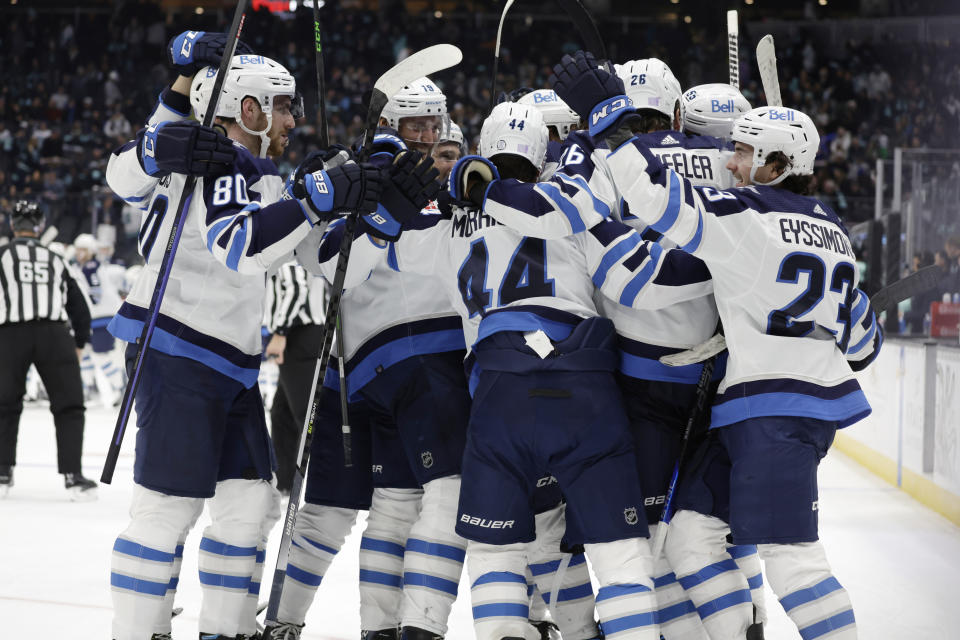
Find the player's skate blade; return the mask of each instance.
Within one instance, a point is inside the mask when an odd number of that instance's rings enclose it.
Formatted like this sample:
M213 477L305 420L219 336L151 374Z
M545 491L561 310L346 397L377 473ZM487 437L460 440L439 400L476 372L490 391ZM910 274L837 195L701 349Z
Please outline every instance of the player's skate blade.
M97 499L97 483L84 477L79 473L64 473L65 486L72 501L83 502L93 501Z

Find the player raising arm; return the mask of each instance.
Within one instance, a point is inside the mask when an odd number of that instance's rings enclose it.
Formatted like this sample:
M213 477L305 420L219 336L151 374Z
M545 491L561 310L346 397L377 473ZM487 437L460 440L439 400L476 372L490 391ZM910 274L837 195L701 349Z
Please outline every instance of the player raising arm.
M727 524L706 514L722 515L729 522L735 544L758 544L772 588L805 637L856 637L855 624L849 597L832 575L817 534L816 468L838 429L863 418L871 410L851 370L868 365L882 342L874 313L859 288L853 253L843 224L826 205L802 194L808 183L820 137L808 116L792 109L764 107L746 113L734 122L735 154L729 165L739 188L727 191L693 186L661 163L628 128L633 108L618 85L588 54L580 53L555 67L561 98L571 91L581 100L594 102L590 122L593 137L607 137L611 151L608 162L614 181L633 212L660 233L703 260L711 270L718 309L725 328L729 353L727 372L712 409L712 427L720 429L718 437L708 440L709 450L679 493L677 515L665 548L679 578L697 607L709 605L716 580L707 585L701 572L707 568L721 580L740 582L738 592L748 594L744 576L726 569L730 561L723 544ZM711 639L742 638L752 621L748 609L738 608L738 615L704 618ZM704 485L720 494L712 508L697 499ZM719 476L729 479L729 497L706 479Z

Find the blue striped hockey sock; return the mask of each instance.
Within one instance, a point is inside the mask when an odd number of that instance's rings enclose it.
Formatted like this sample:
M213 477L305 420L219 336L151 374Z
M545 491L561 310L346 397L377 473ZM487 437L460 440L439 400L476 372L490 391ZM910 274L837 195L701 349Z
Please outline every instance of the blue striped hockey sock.
M585 548L599 583L596 599L596 607L604 637L610 640L659 640L660 636L657 620L657 604L654 594L654 584L651 576L653 565L649 543L646 538L633 538L604 543L586 544Z
M767 613L765 601L762 565L756 545L728 545L727 551L735 561L741 571L747 579L751 594L751 598L755 611L755 618L757 622L765 623L767 619Z
M200 629L206 631L217 631L225 635L233 636L238 633L248 595L257 558L257 549L256 542L249 545L233 545L216 538L211 531L212 526L206 529L200 543L198 561L199 577L203 595L200 619Z
M529 611L529 596L524 571L527 563L526 544L492 545L470 541L467 550L467 562L471 585L471 603L477 640L500 640L505 637L525 637L530 628L528 621Z

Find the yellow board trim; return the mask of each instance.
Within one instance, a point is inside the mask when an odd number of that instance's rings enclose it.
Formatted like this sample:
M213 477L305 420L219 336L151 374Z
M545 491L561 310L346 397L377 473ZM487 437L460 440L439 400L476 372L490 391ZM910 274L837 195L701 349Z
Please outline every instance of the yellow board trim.
M927 477L904 467L901 470L902 482L901 489L922 504L941 514L956 525L960 526L960 496L940 487ZM845 454L890 484L897 486L897 467L896 462L868 446L841 432L837 432L833 447Z

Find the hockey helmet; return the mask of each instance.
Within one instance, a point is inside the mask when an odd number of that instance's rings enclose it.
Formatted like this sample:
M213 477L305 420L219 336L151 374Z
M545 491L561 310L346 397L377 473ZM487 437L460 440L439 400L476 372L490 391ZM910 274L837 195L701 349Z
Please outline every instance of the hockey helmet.
M752 109L735 120L733 125L732 140L753 146L753 165L751 170L750 179L753 183L757 169L766 163L766 157L772 152L780 151L788 158L789 163L782 174L767 184L772 185L777 184L790 175L804 176L812 174L820 140L816 126L808 115L800 111L784 107L765 106Z
M580 123L580 116L566 104L553 90L545 89L538 89L526 94L518 100L518 104L534 105L543 115L545 124L549 127L555 127L557 133L562 140Z
M681 96L681 85L667 65L657 58L650 58L630 61L615 67L617 75L624 81L626 94L631 100L637 110L652 109L667 116L672 122L675 115L675 107Z
M233 118L244 131L261 139L260 157L265 157L270 142L267 135L272 125L274 98L278 96L289 96L291 100L291 113L295 119L303 116L303 98L297 93L295 78L281 65L268 57L255 55L236 55L232 59L216 110L216 117ZM209 66L200 70L192 81L190 98L196 118L203 121L219 69ZM246 97L254 98L267 118L266 127L259 132L248 128L241 118L241 104Z
M38 203L26 200L20 200L15 203L11 217L11 228L15 231L31 231L38 234L42 229L44 222L44 214Z
M501 154L510 154L519 156L529 161L538 173L542 170L545 158L549 134L541 111L532 105L505 102L497 105L483 123L480 136L479 154L489 159Z
M466 155L467 152L465 140L462 130L456 123L450 121L448 125L441 135L439 140L440 144L449 143L455 144L459 147L461 155Z
M751 105L737 88L725 83L713 83L696 86L686 91L680 101L682 129L691 133L712 136L729 140L732 132L733 123L737 118L751 109Z

